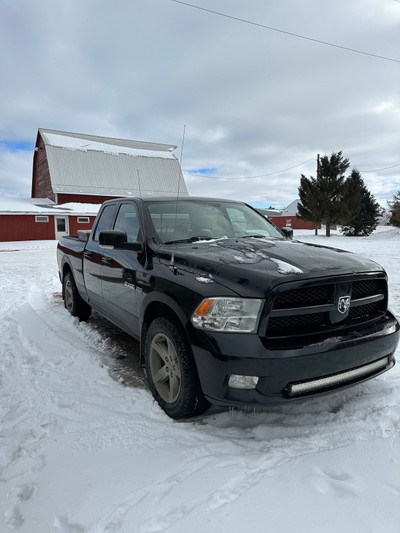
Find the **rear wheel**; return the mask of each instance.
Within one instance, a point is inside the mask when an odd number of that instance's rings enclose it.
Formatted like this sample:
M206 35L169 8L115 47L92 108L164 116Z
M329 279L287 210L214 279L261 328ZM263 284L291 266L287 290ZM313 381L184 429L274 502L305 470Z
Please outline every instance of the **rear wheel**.
M194 361L190 347L180 327L176 322L166 318L161 317L154 320L151 324L147 334L145 346L145 361L147 377L152 394L161 407L171 418L180 419L198 415L204 412L210 405L202 393Z
M86 321L89 317L91 313L91 307L87 303L83 301L78 292L77 288L71 272L69 272L64 276L63 283L63 296L65 308L70 312L72 316L76 316L81 320Z

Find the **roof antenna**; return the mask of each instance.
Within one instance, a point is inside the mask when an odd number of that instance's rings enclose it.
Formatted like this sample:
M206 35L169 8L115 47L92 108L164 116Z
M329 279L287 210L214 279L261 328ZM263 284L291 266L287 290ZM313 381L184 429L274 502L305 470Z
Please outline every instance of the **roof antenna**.
M180 169L178 181L177 198L179 197L180 189L180 185L182 170L183 151L184 147L185 135L186 129L186 125L184 125L183 132L181 147L180 162Z
M139 169L137 169L138 181L138 187L139 193L139 197L142 197L141 187L140 176Z
M182 164L183 153L184 145L185 135L186 129L186 125L184 125L182 141L181 147L180 164L181 166Z
M174 229L173 240L175 240L178 211L178 201L180 192L180 188L181 176L181 174L183 179L182 164L185 135L186 129L186 125L184 125L183 132L181 147L180 161L180 165L178 177L177 193L176 198L176 209L175 214Z

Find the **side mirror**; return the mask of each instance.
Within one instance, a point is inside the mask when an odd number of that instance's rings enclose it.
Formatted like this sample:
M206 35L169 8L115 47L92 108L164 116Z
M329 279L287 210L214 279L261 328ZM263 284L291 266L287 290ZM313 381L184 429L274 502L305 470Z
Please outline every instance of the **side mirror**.
M127 236L126 232L121 231L117 230L104 230L99 233L99 245L105 247L119 247L123 244L127 242Z
M104 248L111 249L122 249L136 251L138 252L143 250L143 246L141 242L137 241L133 242L127 242L127 236L126 232L118 230L104 230L99 233L99 245Z
M290 240L293 239L293 229L288 227L283 227L281 228L280 229L282 233L283 233L285 238Z

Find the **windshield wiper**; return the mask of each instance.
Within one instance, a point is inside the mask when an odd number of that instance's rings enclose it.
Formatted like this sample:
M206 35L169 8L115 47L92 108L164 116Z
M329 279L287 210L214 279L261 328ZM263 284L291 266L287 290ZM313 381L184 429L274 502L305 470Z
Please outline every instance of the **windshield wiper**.
M193 237L183 239L179 239L165 242L164 244L169 244L182 243L191 243L204 240L209 240L213 239L213 237L205 236L191 236Z
M243 235L239 238L266 238L267 236L259 234L245 234L247 235Z

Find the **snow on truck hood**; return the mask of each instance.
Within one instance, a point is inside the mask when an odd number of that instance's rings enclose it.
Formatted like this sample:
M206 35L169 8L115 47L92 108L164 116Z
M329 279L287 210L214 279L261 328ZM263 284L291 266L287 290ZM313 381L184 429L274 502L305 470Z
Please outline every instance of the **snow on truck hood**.
M333 276L375 271L384 271L382 267L372 260L346 251L323 246L279 239L255 238L230 239L226 238L209 241L200 241L193 243L178 243L162 246L160 250L162 257L180 269L192 272L200 283L207 283L211 280L233 290L242 296L263 296L273 285L283 282L325 276L329 277Z

